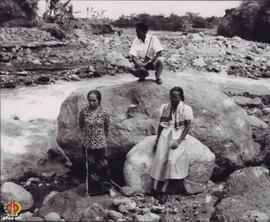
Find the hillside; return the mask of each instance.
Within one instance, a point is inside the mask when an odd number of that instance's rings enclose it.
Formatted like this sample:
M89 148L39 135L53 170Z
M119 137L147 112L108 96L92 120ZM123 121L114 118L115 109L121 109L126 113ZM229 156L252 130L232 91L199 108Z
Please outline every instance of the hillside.
M244 39L257 41L266 42L270 43L270 0L263 0L261 1L243 1L241 5L238 8L226 10L226 14L219 25L218 30L218 34L228 37L239 36Z

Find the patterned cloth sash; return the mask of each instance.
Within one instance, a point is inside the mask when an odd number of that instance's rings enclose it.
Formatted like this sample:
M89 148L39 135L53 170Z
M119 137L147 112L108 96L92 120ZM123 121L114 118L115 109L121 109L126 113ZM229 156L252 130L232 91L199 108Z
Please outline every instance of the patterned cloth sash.
M177 107L175 114L175 122L174 124L175 128L181 128L179 127L184 126L184 104L181 100ZM165 128L169 127L170 123L169 124L170 119L171 121L172 109L170 102L169 104L165 104L162 111L161 122L161 126L165 127Z

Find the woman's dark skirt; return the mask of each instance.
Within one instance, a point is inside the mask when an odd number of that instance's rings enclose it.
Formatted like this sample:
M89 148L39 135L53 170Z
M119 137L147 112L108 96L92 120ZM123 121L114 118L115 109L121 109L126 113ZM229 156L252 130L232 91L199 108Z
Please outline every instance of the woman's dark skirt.
M84 148L86 161L86 195L96 195L108 193L111 187L111 177L108 162L105 155L105 149L88 149Z

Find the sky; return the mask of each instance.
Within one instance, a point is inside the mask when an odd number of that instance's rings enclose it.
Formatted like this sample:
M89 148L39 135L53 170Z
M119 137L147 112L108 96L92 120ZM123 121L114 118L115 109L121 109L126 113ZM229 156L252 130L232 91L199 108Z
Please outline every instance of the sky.
M116 19L123 15L130 15L133 13L137 14L142 13L147 13L151 15L163 15L168 16L172 13L179 15L183 15L187 12L200 13L200 15L204 17L217 16L225 16L225 9L238 7L241 1L205 1L207 0L201 1L145 1L123 1L113 0L109 1L93 0L72 0L71 2L73 5L74 11L80 13L75 13L76 17L87 17L87 7L92 8L97 11L106 10L104 16L112 19ZM39 13L40 15L44 12L45 8L45 0L39 0Z

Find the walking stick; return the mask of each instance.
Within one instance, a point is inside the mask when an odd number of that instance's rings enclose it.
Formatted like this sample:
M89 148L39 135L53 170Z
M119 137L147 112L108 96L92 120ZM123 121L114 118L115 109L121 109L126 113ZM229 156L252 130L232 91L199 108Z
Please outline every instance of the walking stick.
M89 170L88 167L88 160L87 153L87 149L85 149L86 161L86 196L89 196L89 185L88 182L89 184L88 177Z
M117 189L122 195L127 196L119 185L112 180L110 181L112 185L114 185Z

